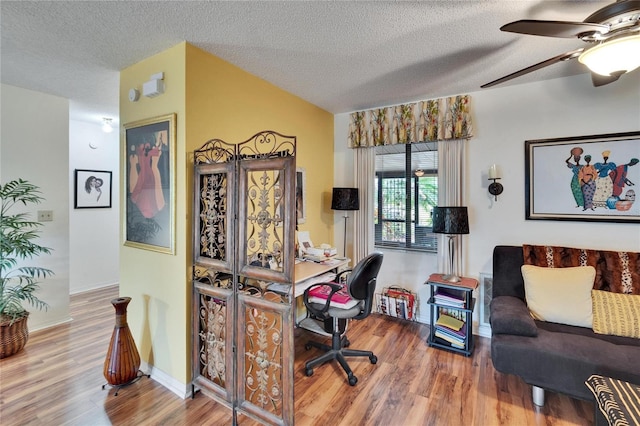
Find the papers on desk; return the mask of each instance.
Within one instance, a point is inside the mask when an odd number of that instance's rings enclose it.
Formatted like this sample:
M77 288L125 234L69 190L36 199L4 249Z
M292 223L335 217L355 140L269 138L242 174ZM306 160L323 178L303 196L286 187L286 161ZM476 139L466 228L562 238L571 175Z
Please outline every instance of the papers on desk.
M337 255L337 250L329 245L327 244L322 244L316 248L310 238L310 235L308 231L298 231L298 242L300 250L305 257L311 258L315 261L321 261L325 258Z

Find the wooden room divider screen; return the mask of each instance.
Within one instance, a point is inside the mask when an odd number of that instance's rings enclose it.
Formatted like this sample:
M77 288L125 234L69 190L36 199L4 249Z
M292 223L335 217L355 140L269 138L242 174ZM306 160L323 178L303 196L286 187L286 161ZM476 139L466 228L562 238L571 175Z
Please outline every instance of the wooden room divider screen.
M233 422L237 425L237 414L243 414L268 424L294 424L293 366L294 360L293 334L295 303L293 299L293 275L295 260L295 162L296 138L271 131L264 131L235 146L218 139L210 140L194 153L194 230L192 359L193 373L192 390L198 389L233 410Z

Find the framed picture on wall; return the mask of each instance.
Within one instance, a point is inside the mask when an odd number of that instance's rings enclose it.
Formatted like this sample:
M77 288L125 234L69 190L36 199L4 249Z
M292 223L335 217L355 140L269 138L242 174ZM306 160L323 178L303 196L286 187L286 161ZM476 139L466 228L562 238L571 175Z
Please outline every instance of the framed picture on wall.
M76 169L74 179L74 209L104 208L112 208L112 172L108 171L81 169Z
M640 131L587 136L525 141L525 212L527 220L537 219L554 220L617 222L636 223L640 222L640 200L636 201L636 185L640 183Z
M306 222L306 169L298 167L296 170L296 215L297 223L301 224Z
M124 146L126 207L124 225L125 246L128 246L172 254L174 253L175 188L175 139L176 113L125 124L125 142Z

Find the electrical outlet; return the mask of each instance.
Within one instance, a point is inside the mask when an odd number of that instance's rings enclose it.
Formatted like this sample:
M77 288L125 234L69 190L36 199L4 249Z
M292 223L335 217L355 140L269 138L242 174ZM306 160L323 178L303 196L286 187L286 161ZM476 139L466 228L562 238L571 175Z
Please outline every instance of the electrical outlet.
M39 211L37 212L38 216L38 221L41 222L48 222L53 221L53 211L51 210L42 210L44 211Z

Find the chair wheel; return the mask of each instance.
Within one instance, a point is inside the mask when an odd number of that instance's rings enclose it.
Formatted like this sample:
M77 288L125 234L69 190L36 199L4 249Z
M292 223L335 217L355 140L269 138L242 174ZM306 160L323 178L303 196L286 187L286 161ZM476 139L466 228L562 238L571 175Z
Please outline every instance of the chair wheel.
M358 380L356 376L352 374L349 374L348 379L349 385L354 386L355 386Z
M343 348L344 347L346 348L350 346L350 342L347 338L346 340L345 338L344 344Z
M369 358L369 359L371 363L372 364L376 364L377 362L377 357L375 355L371 355Z
M312 345L308 343L304 345L305 349L306 351L307 349L307 351L311 349L312 347Z
M314 372L313 373L313 369L309 368L306 368L305 371L305 375L308 377L312 376Z

